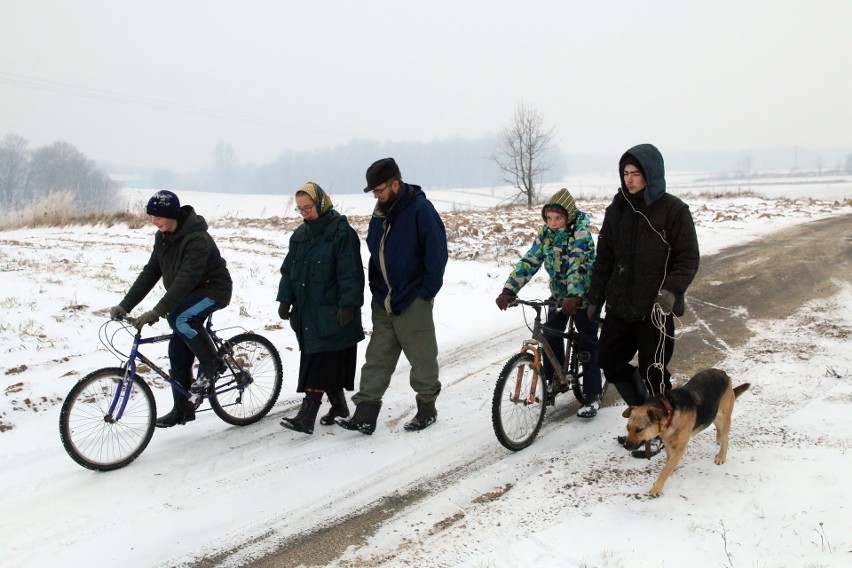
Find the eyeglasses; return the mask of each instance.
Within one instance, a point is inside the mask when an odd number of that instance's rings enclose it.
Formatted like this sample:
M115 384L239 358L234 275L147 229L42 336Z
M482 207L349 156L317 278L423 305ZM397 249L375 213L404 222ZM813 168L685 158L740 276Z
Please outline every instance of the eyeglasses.
M372 193L375 195L383 193L390 187L390 182L385 182L387 183L381 184L385 187L379 186L372 189Z
M315 204L313 204L303 207L296 207L295 210L297 213L306 214L310 213L315 208Z

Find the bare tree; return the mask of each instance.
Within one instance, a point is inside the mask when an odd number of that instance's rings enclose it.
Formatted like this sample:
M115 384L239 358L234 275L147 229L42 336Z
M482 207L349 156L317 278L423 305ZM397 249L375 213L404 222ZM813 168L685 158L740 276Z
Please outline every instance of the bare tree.
M72 144L62 141L57 141L53 145L41 147L32 152L30 156L30 164L23 197L24 201L32 201L55 192L69 192L75 196L74 204L76 212L102 211L111 209L115 196L115 187L108 177L97 168L95 162L89 159Z
M15 199L15 195L23 190L29 168L29 160L26 140L18 135L10 134L5 137L0 145L0 204L11 208Z
M218 173L222 191L226 193L230 191L236 169L237 161L236 154L233 147L230 143L223 142L219 142L215 147L212 154L213 164L216 171Z
M503 181L514 186L518 191L516 201L525 200L528 208L537 203L541 189L541 179L544 173L551 169L552 165L547 156L552 147L556 132L555 127L545 128L543 116L539 111L520 102L509 125L500 134L496 147L490 158L500 168Z

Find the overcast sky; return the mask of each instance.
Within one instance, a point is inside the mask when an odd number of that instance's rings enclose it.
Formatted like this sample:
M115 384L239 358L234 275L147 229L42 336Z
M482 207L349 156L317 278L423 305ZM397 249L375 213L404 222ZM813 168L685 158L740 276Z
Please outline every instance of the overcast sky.
M558 127L559 144L567 153L619 154L629 146L649 140L665 151L736 150L767 146L852 148L852 0L762 1L747 0L614 2L568 1L232 1L0 0L0 137L13 132L27 138L31 149L63 138L93 159L138 165L159 165L183 172L209 164L217 141L231 142L240 162L268 162L285 150L339 145L355 138L393 141L480 136L501 130L521 100L541 111L548 124Z

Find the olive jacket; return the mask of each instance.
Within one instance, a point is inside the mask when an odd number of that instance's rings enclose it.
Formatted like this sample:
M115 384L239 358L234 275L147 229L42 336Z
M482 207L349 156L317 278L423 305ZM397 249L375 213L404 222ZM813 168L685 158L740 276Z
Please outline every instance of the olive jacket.
M196 214L192 206L186 205L181 208L181 215L174 233L169 234L158 231L155 236L153 251L147 263L119 305L128 312L138 305L162 278L166 293L153 309L161 317L166 317L180 301L192 292L196 292L226 306L230 303L233 287L231 276L216 244L208 232L208 226L204 218Z

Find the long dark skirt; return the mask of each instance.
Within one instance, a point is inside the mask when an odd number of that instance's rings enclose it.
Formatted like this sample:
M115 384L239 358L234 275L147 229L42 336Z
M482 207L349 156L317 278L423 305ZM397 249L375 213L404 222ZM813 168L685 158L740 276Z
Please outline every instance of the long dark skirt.
M303 392L307 389L324 391L341 389L354 390L354 378L356 370L357 344L350 347L337 351L306 354L301 352L297 392Z

